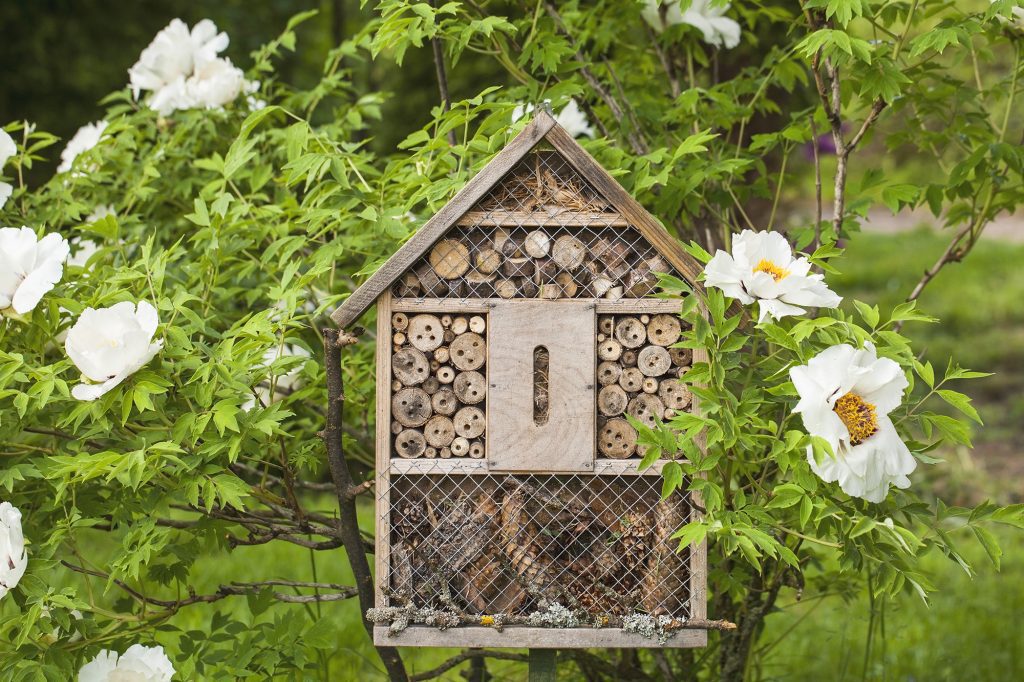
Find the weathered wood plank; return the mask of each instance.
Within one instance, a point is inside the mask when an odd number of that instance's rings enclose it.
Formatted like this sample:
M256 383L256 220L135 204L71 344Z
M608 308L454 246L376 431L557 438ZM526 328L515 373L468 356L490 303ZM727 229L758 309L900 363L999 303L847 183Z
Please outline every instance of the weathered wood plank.
M374 631L374 645L399 646L524 648L595 648L602 647L641 648L690 648L707 646L707 632L703 630L681 630L673 634L664 646L655 639L649 639L634 633L625 632L617 628L538 628L523 626L507 626L500 632L492 627L474 626L462 626L442 631L429 626L414 625L393 636L389 636L387 626L375 626Z
M343 328L355 321L403 273L437 241L465 212L471 208L546 135L555 123L551 116L542 110L537 112L532 121L448 202L346 300L331 316L334 323Z
M679 299L629 299L625 298L616 300L583 298L577 299L554 299L553 300L517 299L511 300L528 300L553 306L577 304L582 301L592 301L596 307L596 312L600 314L657 313L678 313L682 304ZM424 312L449 313L487 313L503 301L498 299L455 298L392 298L391 310L411 313ZM553 309L552 313L557 315L558 311Z
M490 355L488 362L488 403L494 407L489 410L489 459L491 471L570 472L592 471L595 447L596 418L594 410L596 316L594 302L585 301L565 302L558 307L556 318L549 303L524 300L502 301L489 315ZM545 388L547 408L542 418L535 413L535 348L546 347L549 357Z
M385 291L379 300L377 309L376 384L376 498L375 511L376 515L375 548L375 602L377 606L388 606L384 590L389 579L390 539L390 477L388 465L391 451L390 412L390 398L392 346L390 292Z
M456 223L463 226L490 227L514 227L518 226L541 227L628 227L629 223L624 217L616 213L565 210L553 215L542 211L518 211L495 210L491 211L467 211Z

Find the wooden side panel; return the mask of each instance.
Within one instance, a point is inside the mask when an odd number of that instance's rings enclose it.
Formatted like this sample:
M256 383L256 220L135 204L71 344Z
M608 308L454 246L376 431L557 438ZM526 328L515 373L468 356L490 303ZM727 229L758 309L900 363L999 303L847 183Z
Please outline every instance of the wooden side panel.
M663 646L656 638L647 638L635 633L625 632L618 628L542 628L522 626L509 626L500 631L492 627L474 626L462 626L442 631L430 626L414 625L395 635L389 636L387 626L375 626L373 639L376 646L486 647L501 648L585 648L613 647L620 648L689 648L706 646L708 633L704 630L681 630L672 635Z
M389 578L390 544L390 496L389 492L391 435L389 427L391 420L390 410L391 356L391 292L386 292L378 299L377 310L376 384L376 496L375 553L375 603L379 606L387 605L384 589Z
M596 425L594 407L596 323L595 305L592 301L562 302L555 306L547 302L516 300L498 303L490 314L488 374L488 458L490 471L575 472L593 472ZM535 390L534 353L537 347L545 347L549 355L546 388L548 405L546 420L535 416Z

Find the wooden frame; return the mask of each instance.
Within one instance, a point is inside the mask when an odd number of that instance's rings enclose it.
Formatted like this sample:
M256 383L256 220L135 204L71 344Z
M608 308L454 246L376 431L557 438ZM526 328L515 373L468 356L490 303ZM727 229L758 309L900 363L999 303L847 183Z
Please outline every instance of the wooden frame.
M483 298L392 295L391 287L454 227L597 228L611 230L635 230L684 279L694 285L702 269L643 207L635 200L543 110L536 118L334 312L332 318L341 328L353 324L373 303L377 304L376 516L375 595L378 607L390 603L386 586L391 572L391 523L392 495L400 496L403 482L394 478L431 474L473 477L523 473L544 475L570 473L624 478L660 476L665 460L641 473L638 459L613 460L596 456L584 465L546 466L539 464L522 472L494 466L489 439L484 459L401 459L393 456L392 412L392 354L396 351L391 314L488 315L521 299L504 300ZM377 625L374 629L374 644L398 646L528 647L535 648L598 647L672 648L706 646L707 631L686 629L676 631L666 644L614 627L549 628L518 625L499 628L466 625L444 631L426 625L412 625L393 635L387 626ZM477 203L543 140L608 201L613 210L601 212L583 210L551 216L522 211L476 210ZM588 304L595 315L632 315L678 314L679 300L651 298L595 298ZM688 617L697 621L706 619L706 543L690 548L688 563ZM566 317L558 312L579 308L580 299L545 300L539 305L550 306L553 318ZM487 380L490 387L492 322L487 319ZM702 508L699 493L690 491L690 519ZM489 388L485 407L489 433L492 423L492 402ZM693 362L706 360L706 352L695 350ZM695 395L690 410L700 410Z

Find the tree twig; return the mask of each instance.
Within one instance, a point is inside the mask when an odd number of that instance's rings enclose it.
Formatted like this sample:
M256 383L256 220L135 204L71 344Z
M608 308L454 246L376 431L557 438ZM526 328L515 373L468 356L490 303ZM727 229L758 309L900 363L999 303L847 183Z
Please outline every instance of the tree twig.
M369 637L373 640L373 625L366 617L367 611L374 606L374 584L359 527L355 501L360 488L354 483L344 456L342 433L344 394L343 390L342 357L343 347L356 343L356 337L333 329L326 329L323 333L325 352L325 369L328 392L328 402L325 428L322 434L326 445L329 467L334 485L339 512L338 528L356 583L363 623ZM408 682L408 677L401 657L395 647L377 646L377 650L392 682Z
M420 682L437 678L446 672L469 660L485 658L523 662L528 662L528 655L510 652L479 649L468 649L450 658L435 668L410 676L410 682Z
M442 109L445 114L451 109L451 101L445 64L444 55L440 39L435 35L430 39L438 86ZM447 134L447 138L450 146L454 147L457 142L454 129L450 129ZM431 0L430 6L436 8L436 0Z

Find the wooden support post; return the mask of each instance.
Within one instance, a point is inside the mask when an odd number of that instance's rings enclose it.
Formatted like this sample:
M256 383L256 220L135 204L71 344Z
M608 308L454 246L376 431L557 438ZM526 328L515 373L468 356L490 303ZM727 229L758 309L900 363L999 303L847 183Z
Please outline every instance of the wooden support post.
M529 649L528 678L529 682L556 682L557 676L557 669L556 660L557 650L553 649Z

